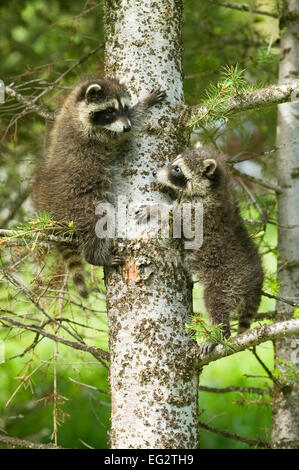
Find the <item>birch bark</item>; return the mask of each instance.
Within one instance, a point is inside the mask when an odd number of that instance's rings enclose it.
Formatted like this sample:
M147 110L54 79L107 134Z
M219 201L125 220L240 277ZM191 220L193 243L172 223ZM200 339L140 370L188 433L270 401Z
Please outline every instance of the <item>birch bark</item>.
M111 360L110 381L112 400L110 443L111 448L180 448L189 449L198 447L197 399L198 377L192 362L186 355L192 341L186 332L185 325L192 311L191 283L183 268L180 250L171 247L163 248L156 240L143 236L140 240L132 239L119 244L126 257L125 267L106 272L107 300ZM187 143L187 137L184 130L177 126L178 106L183 105L181 58L181 34L182 0L105 0L106 75L115 76L125 80L135 100L141 98L158 85L167 92L166 101L150 110L146 121L151 124L135 138L131 148L124 156L113 194L121 194L127 203L129 215L133 215L134 208L147 201L165 202L167 198L156 189L152 172L159 165L174 158ZM139 230L132 216L127 226L135 233Z
M299 102L294 95L293 102L278 105L277 143L279 147L277 165L278 184L283 189L278 198L279 208L279 240L278 244L280 269L279 273L280 285L280 296L294 300L299 298L299 139ZM272 445L273 448L299 448L299 380L287 384L284 388L274 385ZM284 3L283 17L281 19L281 53L279 75L280 83L299 79L299 0L289 0ZM286 367L280 360L296 363L299 370L299 336L297 336L282 338L275 341L275 354L276 366L282 373L286 372ZM284 303L280 302L276 310L280 312L278 320L286 320L292 318L293 308Z

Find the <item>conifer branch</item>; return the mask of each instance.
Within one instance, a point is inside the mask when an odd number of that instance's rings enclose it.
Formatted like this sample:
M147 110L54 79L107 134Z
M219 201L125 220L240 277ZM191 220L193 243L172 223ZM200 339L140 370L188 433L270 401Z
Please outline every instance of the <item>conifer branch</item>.
M57 244L61 243L70 245L71 246L77 247L79 243L78 239L74 238L66 237L62 235L55 235L52 233L46 233L46 229L43 233L42 229L38 230L34 232L28 232L20 230L0 229L0 245L10 244L10 242L14 242L18 241L20 245L24 245L24 240L33 241L34 243L45 242ZM50 229L53 231L53 228Z
M299 318L270 324L266 324L247 331L230 339L229 345L230 347L220 344L216 346L212 352L204 356L201 353L201 348L197 345L193 345L189 352L188 356L194 360L199 368L221 358L226 357L238 352L243 351L249 348L270 340L274 340L281 337L295 335L299 333Z
M187 127L195 127L200 121L209 117L213 119L225 118L231 115L250 110L256 110L261 108L279 104L286 102L295 101L297 95L299 91L299 81L292 81L287 83L279 85L275 85L264 88L236 93L231 96L227 94L225 86L220 85L218 96L215 97L215 101L209 108L205 108L202 104L193 106L185 109L181 117L185 122Z

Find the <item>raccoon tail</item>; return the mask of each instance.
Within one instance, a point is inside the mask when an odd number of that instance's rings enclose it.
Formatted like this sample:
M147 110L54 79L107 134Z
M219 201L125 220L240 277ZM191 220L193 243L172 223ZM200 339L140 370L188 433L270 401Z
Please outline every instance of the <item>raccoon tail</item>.
M83 265L80 252L79 251L64 245L59 245L58 250L67 268L75 288L82 298L88 298L88 291L86 286L84 277L83 272L84 272Z

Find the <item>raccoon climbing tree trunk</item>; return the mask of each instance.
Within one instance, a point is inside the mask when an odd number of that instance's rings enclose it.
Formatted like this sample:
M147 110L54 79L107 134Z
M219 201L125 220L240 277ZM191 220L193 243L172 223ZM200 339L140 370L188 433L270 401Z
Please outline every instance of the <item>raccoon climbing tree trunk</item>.
M198 447L197 428L197 410L198 374L186 357L191 340L186 331L185 325L192 312L192 294L191 283L183 268L181 254L178 249L163 247L154 239L144 234L140 239L136 239L137 227L133 212L141 204L149 201L165 202L167 197L156 190L152 173L158 166L174 158L187 143L187 137L177 123L178 109L183 102L181 59L181 34L182 0L177 0L105 0L105 61L106 75L116 76L125 81L134 99L141 98L158 85L168 94L164 102L151 109L144 120L148 124L143 131L134 137L132 147L126 151L114 184L114 197L121 196L128 206L128 220L119 224L122 230L126 228L131 232L125 241L119 243L119 253L125 256L124 267L106 270L107 302L111 359L110 380L112 403L110 442L111 448L180 448L189 449Z
M278 120L277 137L278 155L277 166L278 184L283 190L278 199L279 209L279 238L278 242L279 258L279 265L280 295L285 298L299 299L299 160L299 100L294 95L292 103L279 104L278 109ZM277 448L298 448L299 444L299 380L288 380L283 375L282 382L286 381L284 386L274 385L272 447ZM299 0L289 0L284 2L283 15L280 22L282 34L281 41L281 52L279 76L279 81L284 83L299 78ZM299 370L299 336L280 338L274 342L276 366L284 374L287 370L287 363L294 363ZM277 321L293 318L293 308L284 303L279 302L277 306L278 316Z

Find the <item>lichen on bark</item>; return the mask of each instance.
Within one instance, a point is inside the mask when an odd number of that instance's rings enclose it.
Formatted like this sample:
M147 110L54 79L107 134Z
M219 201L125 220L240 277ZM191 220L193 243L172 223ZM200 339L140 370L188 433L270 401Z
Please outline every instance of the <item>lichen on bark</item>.
M110 442L111 448L198 448L197 403L198 374L187 353L192 341L185 328L192 312L192 287L189 276L184 269L182 254L176 245L165 246L153 238L144 237L138 240L122 240L119 248L125 256L124 267L106 270L107 302L111 362L110 377L112 404ZM181 34L182 0L113 1L105 1L105 32L106 36L105 59L106 75L119 77L126 82L135 102L156 86L166 90L167 96L163 103L151 109L146 119L147 128L135 137L130 150L123 156L117 180L114 185L114 194L124 196L128 204L128 212L133 216L133 208L145 202L169 202L167 195L158 191L152 173L157 166L174 158L188 142L188 135L183 127L178 124L178 109L183 106L182 68L181 63ZM131 216L129 224L134 232L136 221Z

